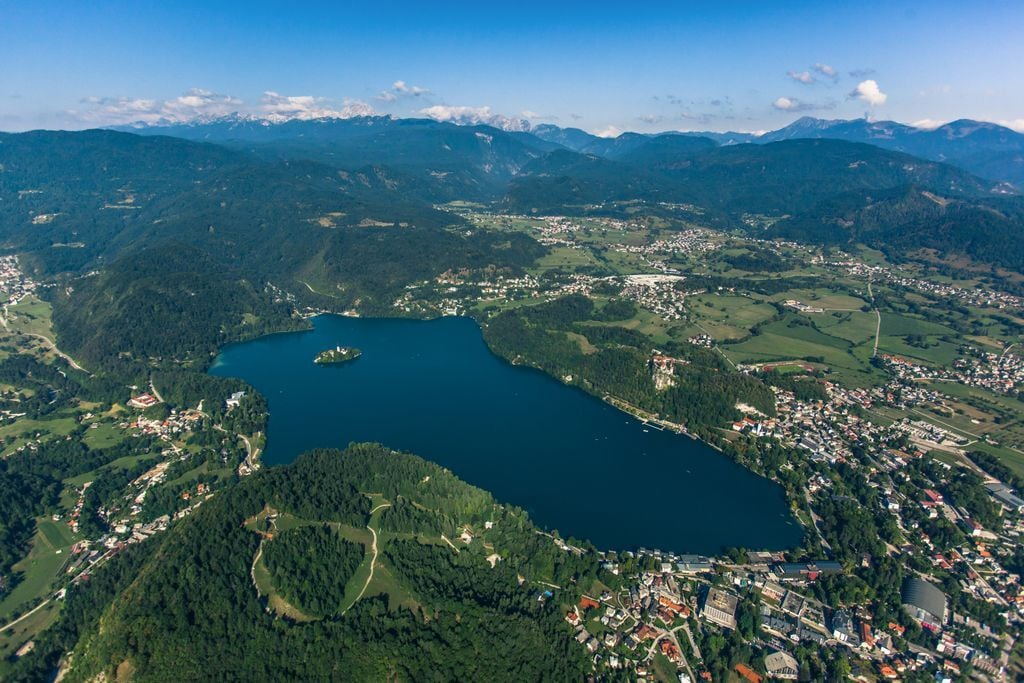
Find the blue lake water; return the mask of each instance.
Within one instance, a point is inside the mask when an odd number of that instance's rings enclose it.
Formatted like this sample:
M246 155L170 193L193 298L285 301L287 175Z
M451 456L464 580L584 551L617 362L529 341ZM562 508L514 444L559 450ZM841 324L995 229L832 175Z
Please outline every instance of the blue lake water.
M706 445L681 435L655 430L595 398L532 369L511 365L489 352L474 321L462 317L426 321L319 316L310 331L273 335L224 348L209 372L246 380L268 398L270 414L265 465L288 463L305 450L317 447L343 447L351 442L374 441L433 460L469 482L493 493L500 501L523 507L539 525L612 549L648 548L710 554L728 546L778 550L798 544L801 534L777 485L748 471ZM323 366L312 363L318 352L337 345L360 347L363 356L345 364Z

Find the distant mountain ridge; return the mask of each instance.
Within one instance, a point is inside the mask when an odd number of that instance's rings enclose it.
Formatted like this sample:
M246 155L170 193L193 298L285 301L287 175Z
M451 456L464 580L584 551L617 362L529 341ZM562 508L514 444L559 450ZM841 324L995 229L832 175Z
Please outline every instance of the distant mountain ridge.
M545 123L526 128L519 119L514 126L493 125L476 121L466 124L423 118L397 118L381 116L278 121L236 114L224 117L177 124L119 126L115 129L140 134L159 134L238 145L244 143L271 145L297 140L351 144L360 137L379 139L383 131L447 131L447 135L460 136L451 129L475 130L485 135L509 138L525 148L508 163L498 163L496 156L482 155L477 165L488 176L503 177L516 174L536 151L549 151L555 146L582 153L618 160L654 139L705 138L718 145L763 144L795 139L832 139L863 143L957 166L989 180L1007 182L1024 189L1024 134L994 123L962 119L929 129L891 121L874 121L866 119L834 120L803 117L782 128L762 134L738 132L670 131L655 133L624 132L614 137L601 137L576 128ZM394 159L378 159L378 163L397 165Z
M144 135L101 130L0 135L0 235L37 275L103 273L77 282L71 297L55 296L55 316L64 345L91 362L107 358L102 329L147 330L146 300L175 301L163 282L192 282L190 292L206 292L212 306L193 321L170 309L152 319L170 321L196 339L125 334L123 352L140 358L144 351L175 358L183 348L212 348L241 329L244 321L219 302L221 292L261 305L266 322L279 318L266 282L282 286L315 304L351 305L358 300L364 310L385 311L408 284L459 268L496 268L512 272L529 266L545 250L528 235L468 230L459 216L438 206L454 200L471 201L515 214L632 216L639 210L678 219L680 210L712 227L749 230L763 218L770 234L830 244L866 243L900 256L926 248L1024 271L1024 199L1008 185L986 180L955 166L866 143L801 137L760 144L723 145L705 136L628 134L605 140L576 129L540 128L534 134L416 119L359 117L278 123L230 119L184 126L147 128ZM1013 136L963 123L938 135L962 141L980 135L1013 145ZM197 273L189 264L206 260L218 277ZM188 259L170 259L183 245L200 251ZM800 131L830 128L805 119Z
M1009 182L1019 187L1024 185L1024 135L997 124L960 119L929 130L891 121L847 120L826 120L803 117L786 127L761 136L757 142L770 142L799 138L825 138L867 143L886 149L903 152L926 159L950 163L988 179Z

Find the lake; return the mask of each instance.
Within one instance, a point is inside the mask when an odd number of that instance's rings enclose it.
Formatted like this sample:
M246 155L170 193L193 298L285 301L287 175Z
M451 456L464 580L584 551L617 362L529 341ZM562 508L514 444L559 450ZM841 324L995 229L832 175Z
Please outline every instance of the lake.
M344 447L351 442L374 441L419 455L448 468L464 480L492 492L498 500L524 508L538 525L587 540L604 549L654 548L680 552L714 554L725 545L778 550L798 544L802 530L789 513L781 488L736 464L707 445L684 436L645 427L641 422L595 398L530 368L513 366L488 351L476 322L467 318L443 318L431 321L350 318L327 315L315 317L313 330L273 335L224 348L209 372L244 379L267 397L270 413L265 465L285 463L314 447ZM317 365L312 361L319 352L340 345L361 348L362 357L339 365Z

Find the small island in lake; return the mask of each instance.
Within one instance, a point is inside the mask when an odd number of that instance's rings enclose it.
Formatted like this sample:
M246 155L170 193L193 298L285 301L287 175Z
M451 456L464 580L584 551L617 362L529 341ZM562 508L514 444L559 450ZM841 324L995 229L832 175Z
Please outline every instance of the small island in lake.
M318 364L334 364L347 362L360 357L362 353L360 349L348 347L337 346L333 349L326 350L319 353L313 361Z

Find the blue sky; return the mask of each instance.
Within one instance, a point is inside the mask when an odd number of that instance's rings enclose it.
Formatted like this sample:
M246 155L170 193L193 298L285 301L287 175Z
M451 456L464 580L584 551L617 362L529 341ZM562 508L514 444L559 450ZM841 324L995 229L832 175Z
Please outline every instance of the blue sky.
M966 116L1024 128L1024 2L789 2L711 3L601 2L409 3L380 1L368 7L350 7L343 3L223 2L0 2L0 129L77 128L134 121L181 120L236 111L279 118L376 113L460 120L514 118L608 132L619 130L761 130L779 127L802 115L836 118L870 117L908 122L945 121Z

